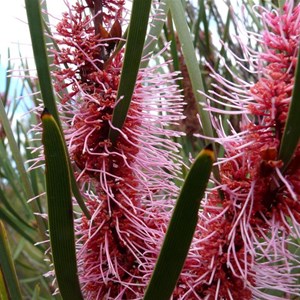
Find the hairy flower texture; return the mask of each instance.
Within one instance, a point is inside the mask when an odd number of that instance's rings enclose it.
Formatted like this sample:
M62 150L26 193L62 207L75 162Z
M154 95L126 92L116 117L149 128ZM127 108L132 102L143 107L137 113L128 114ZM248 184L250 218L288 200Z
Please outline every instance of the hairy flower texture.
M94 25L97 15L89 17L89 9L93 7L94 1L88 1L88 8L78 3L69 9L57 26L56 40L60 48L55 54L54 62L58 69L54 72L56 89L61 98L60 110L64 116L65 135L70 155L88 208L92 216L90 221L84 215L76 220L78 256L80 280L86 299L141 299L154 267L174 200L178 191L174 181L180 171L181 162L178 157L178 145L171 138L181 135L169 129L171 124L177 124L182 117L182 102L180 94L174 82L174 74L163 74L158 70L165 69L164 65L144 68L140 71L125 124L121 130L115 128L120 133L115 145L108 138L109 129L113 128L112 115L115 105L123 99L116 99L124 53L121 51L108 63L109 56L121 36L120 31L124 23L123 16L127 13L124 7L124 1L103 1L102 10L105 16L97 32ZM110 4L114 4L112 11Z
M202 212L190 256L186 263L185 269L190 271L193 283L186 276L181 279L181 290L178 286L178 298L194 299L289 299L293 296L300 296L300 287L297 281L299 260L290 250L296 246L293 241L300 236L300 176L300 145L285 171L278 155L294 83L294 77L300 38L300 5L294 6L294 1L287 1L282 12L278 11L267 12L262 8L258 8L264 27L264 32L258 38L262 51L258 53L245 47L245 56L259 78L255 84L245 82L231 72L235 82L230 82L214 73L213 76L218 82L212 95L207 97L209 102L206 108L211 114L213 124L219 134L216 141L224 147L226 155L217 162L220 167L221 182L215 189L209 192ZM219 113L240 115L239 131L229 123L231 133L227 136L220 120L215 114ZM213 102L221 103L229 109L223 110L212 105ZM218 191L224 195L222 200Z

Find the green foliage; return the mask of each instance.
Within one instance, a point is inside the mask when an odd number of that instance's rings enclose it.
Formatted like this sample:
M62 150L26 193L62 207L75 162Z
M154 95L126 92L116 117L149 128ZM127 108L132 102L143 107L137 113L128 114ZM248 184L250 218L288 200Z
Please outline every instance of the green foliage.
M188 71L192 86L193 92L195 96L196 102L200 104L205 102L205 97L197 91L204 91L204 87L201 73L195 53L195 51L186 20L185 13L182 6L181 1L173 0L175 1L169 1L170 10L176 27L177 32L181 45L183 54ZM199 113L202 121L203 129L204 134L209 137L213 136L213 132L208 113L199 107Z
M113 127L120 129L122 128L125 121L130 104L135 85L143 51L151 4L151 0L143 0L145 1L133 0L132 13L129 27L128 36L126 43L124 60L122 70L120 82L116 99L119 101L116 105L113 114L112 123ZM109 138L114 144L119 134L117 130L110 130L109 134ZM122 99L122 101L118 100Z
M284 131L280 148L279 156L285 165L284 164L284 168L286 168L292 157L299 143L300 135L299 125L300 107L300 100L299 102L300 94L300 50L298 56L298 61L295 76L295 85L294 85L292 97L285 128Z
M0 274L1 272L0 283L1 293L5 298L9 298L17 300L21 300L22 298L20 289L12 257L9 245L6 231L3 224L0 220ZM4 279L4 285L3 282L3 277Z
M56 104L56 100L54 94L50 75L50 71L48 58L46 46L45 42L43 21L42 17L41 6L39 0L25 0L28 21L31 37L32 45L38 77L39 78L40 90L44 104L53 116L55 119L61 131L61 126ZM82 210L89 219L90 217L89 213L82 199L75 180L73 172L72 171L71 176L72 191L75 197ZM68 161L70 165L70 162L68 157Z
M203 196L207 186L214 160L214 156L212 146L210 145L201 151L192 165L183 185L175 206L161 250L151 279L145 295L144 300L160 299L161 300L169 300L174 289L190 247L198 219L198 214Z
M65 144L59 128L53 116L45 109L41 117L43 126L43 141L45 156L46 178L48 213L50 239L51 249L56 277L60 291L61 296L66 300L78 300L82 299L79 282L77 274L77 264L75 248L74 226L72 202L71 177Z

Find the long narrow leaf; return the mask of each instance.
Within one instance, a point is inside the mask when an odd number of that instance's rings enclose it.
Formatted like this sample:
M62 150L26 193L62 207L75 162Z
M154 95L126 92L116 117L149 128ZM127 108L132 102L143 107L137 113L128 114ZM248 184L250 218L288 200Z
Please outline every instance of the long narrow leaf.
M4 279L1 269L0 270L0 299L3 300L9 300L8 296L8 292L6 288Z
M74 228L70 174L69 166L65 144L59 128L52 115L46 109L42 115L44 153L45 151L47 197L50 237L51 247L54 264L55 272L61 295L66 300L73 300L82 299L81 291L77 274L77 268L75 247Z
M32 228L30 229L27 227L25 227L23 222L20 222L20 220L16 218L5 209L4 208L0 206L0 219L4 221L5 221L5 223L9 225L24 238L29 241L32 245L34 245L36 241L32 237L35 232ZM42 251L44 251L40 244L39 246L36 246Z
M300 113L300 54L300 50L298 56L298 61L295 75L295 79L293 91L287 119L283 135L280 147L279 158L284 162L284 168L286 167L291 159L294 152L299 143L300 133L299 119Z
M3 100L4 106L8 101L8 97L9 91L11 84L11 76L7 76L6 75L5 91L3 95ZM8 75L10 71L14 68L11 65L10 53L10 49L8 49L8 57L7 61L8 65L6 70L6 74Z
M55 97L53 91L50 74L48 58L46 49L45 42L43 27L43 22L41 14L41 6L39 0L25 0L26 8L27 15L31 38L37 72L39 80L41 92L44 104L53 116L61 131L61 127L58 112L57 110ZM90 219L90 215L82 199L75 180L73 172L72 171L71 176L72 191L80 207L86 216ZM71 164L68 158L69 165Z
M2 222L0 220L0 272L2 272L7 289L10 296L9 298L15 300L22 300L22 298L18 280L17 277L11 253L9 246L7 235L5 228Z
M199 64L196 57L195 52L191 38L191 34L188 27L186 20L185 12L184 12L181 0L168 0L168 2L178 35L181 44L184 57L189 74L190 78L192 84L193 92L197 101L202 104L205 103L205 97L197 91L204 91L202 76L199 68ZM213 137L213 132L210 120L208 113L199 107L199 113L203 127L204 134L209 137Z
M175 71L179 71L180 70L180 66L178 52L176 39L176 35L173 26L173 22L172 17L170 11L168 15L168 19L169 37L168 37L171 41L171 53L174 69ZM181 86L181 83L180 84Z
M120 100L114 108L112 123L113 127L121 129L125 121L130 104L135 85L140 64L144 45L149 16L151 5L151 0L133 0L132 13L129 27L128 38L126 44L124 61L117 95L117 99ZM117 130L111 129L109 133L109 137L112 142L115 143L119 133Z
M15 139L8 119L3 105L2 101L0 101L0 116L1 122L6 134L9 144L12 153L16 163L16 166L19 172L21 180L25 190L27 199L33 198L35 196L32 189L30 181L23 162L21 154ZM36 216L36 220L40 231L41 236L46 240L45 233L46 229L43 222L41 218ZM32 206L33 211L38 212L40 211L36 203L33 200L30 205Z
M151 300L156 299L165 300L169 300L174 289L190 247L198 219L198 212L210 175L214 158L214 154L210 145L199 153L192 166L187 176L176 204L165 238L156 266L149 285L145 295L144 300Z
M160 34L163 28L167 14L169 10L169 6L166 0L161 0L159 6L160 7L156 10L159 12L153 21L152 25L146 39L145 44L145 48L144 46L142 57L144 58L140 65L140 68L144 68L148 65L150 58L150 53L153 52Z
M39 285L36 285L34 291L34 292L32 296L32 300L39 300L40 299L39 294L40 296L40 289Z
M57 123L59 123L59 117L56 105L55 97L53 91L49 68L48 56L46 50L44 32L43 23L41 13L41 6L39 0L25 0L28 23L30 31L32 46L33 51L35 60L36 67L39 80L42 97L45 105L54 117Z
M30 224L25 221L25 219L20 216L13 206L15 203L13 204L8 200L1 187L0 188L0 203L2 203L6 210L14 216L22 225L22 227L24 226L27 228L33 229L33 228ZM2 208L0 204L0 211L1 209Z
M20 202L22 206L22 213L24 218L30 219L33 215L31 210L27 203L27 196L31 194L27 193L31 191L29 181L27 186L20 186L19 183L22 179L19 175L20 171L20 167L22 168L22 166L15 168L15 161L13 162L9 154L9 150L5 143L0 143L0 152L1 154L0 158L0 162L3 179L5 178L13 193L15 197L14 198L16 202ZM17 144L16 140L13 142L14 138L9 137L8 141ZM19 156L14 154L13 158ZM0 198L0 200L2 203L4 199ZM22 162L22 158L20 156L20 162ZM11 149L13 147L10 147L10 151ZM7 200L11 202L8 198ZM18 149L17 147L16 145L16 149ZM26 196L24 196L24 192Z
M211 123L208 112L204 110L201 106L206 103L205 96L201 93L199 91L205 92L204 86L201 73L191 38L191 36L186 20L185 14L181 0L167 0L168 5L169 4L171 12L175 25L181 45L183 54L188 71L192 86L194 97L195 95L196 102L200 104L198 108L199 114L201 121L204 135L208 137L213 137L214 135ZM214 166L213 171L214 175L217 180L220 181L219 168ZM213 145L215 156L217 153L214 143ZM220 191L220 197L223 198L222 191Z

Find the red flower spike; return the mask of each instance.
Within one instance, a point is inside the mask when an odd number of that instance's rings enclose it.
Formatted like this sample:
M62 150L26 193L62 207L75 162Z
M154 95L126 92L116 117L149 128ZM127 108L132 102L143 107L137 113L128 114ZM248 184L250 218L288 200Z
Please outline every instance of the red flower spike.
M164 66L149 67L140 71L126 121L114 146L108 139L114 105L123 99L116 99L124 52L119 52L104 70L103 64L110 52L121 37L121 25L128 21L121 18L125 14L124 1L102 1L102 23L96 32L93 18L88 16L89 9L93 5L93 1L88 1L88 8L77 3L74 7L69 7L69 12L65 13L57 28L56 40L61 50L54 53L57 69L54 73L56 80L56 90L62 95L60 109L63 113L64 129L67 145L86 204L92 216L91 220L87 220L84 216L80 216L76 222L76 229L78 236L78 250L79 274L85 299L141 299L154 267L170 214L178 189L173 182L180 172L181 162L177 155L179 145L169 138L182 135L165 127L180 121L182 117L182 103L180 93L175 84L175 74L160 74L159 69Z
M217 187L223 191L224 200L220 199L216 190L210 192L200 216L200 221L191 253L186 263L185 276L182 276L182 285L186 281L186 288L181 290L179 295L192 299L264 299L274 300L283 298L268 294L269 289L275 290L286 296L300 296L300 288L292 271L299 263L297 257L289 252L289 245L293 244L291 237L299 238L300 196L299 181L300 169L299 146L288 169L283 174L281 170L282 163L278 158L279 148L286 120L294 82L294 76L300 39L300 5L294 6L294 1L287 1L282 12L277 11L267 12L261 7L261 18L266 28L261 38L262 53L255 53L251 61L260 77L256 84L248 84L233 75L238 83L230 83L213 72L213 76L218 82L215 94L224 100L224 106L228 104L235 107L236 111L231 108L231 113L241 114L240 132L236 132L232 126L232 134L227 136L215 117L211 119L220 136L216 139L225 149L226 157L219 160L221 181ZM213 107L208 104L206 108L211 114L228 112ZM194 275L193 281L187 277L188 271ZM214 101L213 96L207 95L209 101ZM244 53L249 57L250 50Z

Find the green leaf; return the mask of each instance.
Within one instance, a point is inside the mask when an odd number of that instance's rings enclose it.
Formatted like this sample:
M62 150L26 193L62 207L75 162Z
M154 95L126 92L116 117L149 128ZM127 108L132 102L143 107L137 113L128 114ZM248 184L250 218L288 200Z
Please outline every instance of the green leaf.
M16 164L17 169L20 175L20 178L26 194L27 199L35 197L32 188L28 175L23 162L21 153L13 134L11 126L6 114L2 101L0 101L0 116L1 122L7 137L10 148ZM36 220L40 231L40 233L43 239L46 239L45 233L46 229L42 219L36 216ZM31 201L30 205L31 205L33 211L40 212L38 207L35 201Z
M40 85L41 92L44 104L53 116L57 123L61 132L62 132L61 126L57 109L55 97L53 92L50 74L48 58L45 43L43 23L43 18L42 20L40 1L38 0L25 0L26 8L27 15L31 38L33 51ZM73 172L71 172L71 184L73 193L80 207L86 216L90 219L90 214L85 206L80 193L77 186L75 178ZM71 167L71 163L68 157L68 162Z
M226 21L223 31L222 41L222 43L223 41L221 49L219 53L220 53L220 57L218 59L214 68L217 72L218 69L220 64L221 58L226 58L227 56L227 55L225 47L225 43L228 43L229 41L229 36L230 38L229 31L231 20L231 13L229 9L227 14Z
M35 287L34 292L32 296L32 300L38 300L40 295L40 286L37 284Z
M0 188L0 203L2 203L7 211L15 217L20 223L21 227L26 226L26 228L34 229L33 228L33 227L26 222L18 213L13 206L15 206L15 203L10 203L13 201L9 201L5 195L1 187ZM1 211L2 207L0 204L0 209ZM22 212L23 214L25 213L23 212Z
M140 68L146 68L148 64L150 59L150 55L149 54L154 51L154 49L157 43L157 41L165 23L166 16L169 10L169 8L168 4L166 0L161 0L158 8L159 14L157 14L151 26L144 45L145 45L142 56L143 60L140 64Z
M198 103L205 103L206 100L204 96L197 91L204 91L202 76L200 71L199 64L196 57L191 36L186 20L185 12L184 12L182 4L180 0L168 0L168 2L178 35L181 44L184 57L187 68L189 73L190 79L192 84L193 92ZM206 136L211 137L213 136L213 132L208 113L199 107L199 113L203 127L203 131Z
M175 207L173 213L156 266L145 295L144 300L151 300L156 299L165 300L169 300L173 291L185 261L194 233L198 219L198 213L203 196L211 173L214 156L211 145L209 145L198 154L186 178Z
M9 246L7 235L5 228L2 222L0 220L0 273L2 273L9 296L10 299L18 300L22 300L19 284L16 273L15 268L11 254L11 252Z
M72 300L83 299L77 274L76 253L75 248L74 227L72 203L71 183L69 166L65 144L59 128L52 115L45 109L42 115L43 134L42 139L44 146L46 173L46 185L48 209L49 225L51 248L56 276L60 292L64 300Z
M168 39L171 40L170 50L172 58L174 70L176 71L180 71L180 66L178 52L176 38L177 40L177 37L173 27L173 22L172 17L170 12L169 11L168 18L168 24L169 34ZM180 81L180 85L182 85L181 83Z
M0 206L0 220L6 221L4 222L9 225L24 238L29 241L32 245L34 245L36 241L31 237L35 234L35 231L31 228L27 227L28 225L25 227L23 222L16 218L7 210ZM38 244L37 248L42 251L44 252L43 246L39 245Z
M4 278L2 272L0 268L0 299L3 300L9 300L8 295L8 291L6 289Z
M39 0L25 0L26 9L28 21L32 44L36 67L39 80L42 97L45 105L54 117L57 123L59 124L59 117L56 105L56 101L54 96L50 74L49 66L48 57L45 44L43 21L41 13L41 6Z
M193 45L193 42L191 38L191 34L188 27L185 14L181 0L167 0L167 2L170 7L171 12L177 32L181 45L184 58L187 68L192 86L193 92L197 103L201 104L205 104L206 102L205 96L199 93L199 91L205 92L201 73ZM213 130L208 112L206 111L199 105L198 108L199 114L201 121L204 135L208 137L213 137L214 135ZM214 175L217 180L220 181L219 168L214 166L213 171ZM216 150L213 142L213 147L216 156ZM220 197L223 198L221 191L220 193Z
M8 97L9 91L11 84L11 76L8 76L11 71L12 71L13 67L11 64L11 59L10 50L8 47L8 57L7 61L8 65L6 70L6 74L5 81L6 79L5 86L5 91L3 95L3 99L4 107L8 102Z
M293 91L287 119L283 135L281 142L279 154L279 158L284 162L284 168L286 168L292 157L296 148L297 148L299 142L300 134L299 118L300 114L300 55L300 50L298 56L298 60L295 75L295 79Z
M209 57L211 54L211 48L210 44L211 44L210 40L209 23L208 17L207 17L205 9L205 5L204 0L200 0L199 15L200 18L202 23L203 23L205 38L206 53L206 57ZM200 36L199 32L198 31L195 35L195 41L194 46L197 41L197 37L199 40ZM198 28L200 29L200 25Z
M22 162L22 157L19 158L21 163L16 169L15 165L16 161L12 161L12 157L10 155L11 146L9 150L5 145L5 143L0 143L0 163L2 172L1 176L7 180L7 184L10 188L11 191L14 195L14 199L15 203L21 203L22 207L22 213L24 218L30 218L34 216L27 203L28 196L31 195L31 191L30 182L25 183L21 185L19 184L23 177L19 176L18 172L24 171L24 176L26 176L25 169ZM10 136L8 139L9 143L11 142L17 144L12 135L12 141ZM0 201L6 206L5 199L0 196ZM18 156L14 152L13 157L14 158ZM4 191L7 190L6 186L3 186ZM19 151L16 145L17 152ZM10 200L8 199L9 202L13 202ZM22 171L20 167L24 169Z
M119 86L116 98L118 102L114 109L112 120L112 126L121 129L125 121L133 93L141 60L145 39L151 5L151 0L133 0L132 13L129 26L128 38L126 43L125 54L121 75ZM114 144L119 134L119 133L116 129L111 128L109 134L109 138Z
M255 5L256 5L255 1L251 0L243 0L243 3L246 10L249 15L249 20L251 17L251 20L257 27L260 32L262 29L262 23L256 15L253 9L251 8ZM283 0L284 2L286 1L284 0Z

